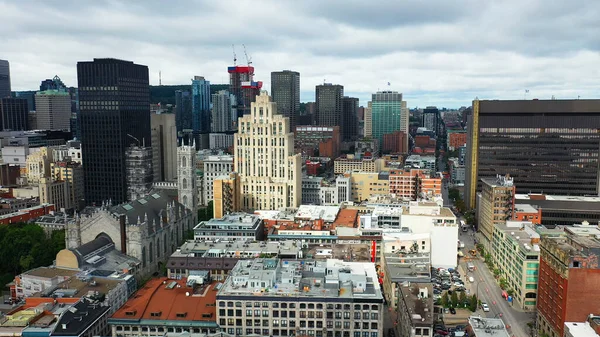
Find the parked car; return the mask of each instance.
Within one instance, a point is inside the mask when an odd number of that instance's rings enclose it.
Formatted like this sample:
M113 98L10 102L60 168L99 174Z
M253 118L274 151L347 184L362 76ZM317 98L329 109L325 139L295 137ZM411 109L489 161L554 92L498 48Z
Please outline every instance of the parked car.
M449 314L450 311L449 308L444 308L444 314Z
M454 309L453 307L449 309L450 313L454 315L456 314L456 312L455 307Z

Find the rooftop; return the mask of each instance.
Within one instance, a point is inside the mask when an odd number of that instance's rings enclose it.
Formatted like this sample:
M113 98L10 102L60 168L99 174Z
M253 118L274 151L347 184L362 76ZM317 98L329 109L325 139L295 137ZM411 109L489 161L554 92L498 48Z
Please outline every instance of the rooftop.
M197 284L193 287L187 287L186 283L188 279L174 280L168 279L163 277L150 280L129 299L110 319L126 320L139 322L140 320L167 321L192 321L216 324L216 309L215 304L217 289L220 283L215 282L208 284Z
M110 291L118 286L123 280L121 279L112 279L96 277L72 277L60 283L56 286L39 293L34 294L33 296L40 297L51 297L56 296L62 298L79 298L88 296L93 297L101 295L107 295ZM99 295L95 295L97 291Z
M480 316L470 316L468 320L469 325L473 332L476 337L509 337L511 336L508 332L501 318L484 318Z
M89 300L84 298L64 312L51 335L52 336L78 336L88 329L93 327L93 322L104 315L106 315L109 310L109 306L104 306L95 301Z
M433 294L433 288L431 283L413 283L405 282L399 287L402 297L405 302L411 316L413 325L416 326L430 326L434 323L433 312L434 307Z
M316 259L336 259L344 261L369 262L371 261L370 244L335 244L319 244L309 245L306 255L307 258Z
M600 228L597 226L593 226L583 223L585 224L569 226L564 227L564 230L568 233L581 236L585 236L592 237L598 239L600 239Z
M536 226L530 222L524 221L507 221L503 224L495 224L496 228L504 232L506 236L519 243L520 248L525 250L529 253L538 254L540 250L539 243L541 237L540 232L536 231ZM560 232L560 229L555 229L551 231L555 231Z
M378 282L375 266L372 262L345 262L337 259L317 260L305 260L255 259L251 260L239 261L231 272L223 287L219 290L218 297L225 296L261 296L284 297L323 298L364 299L376 302L383 302L383 297Z
M488 185L492 187L512 187L514 186L513 182L513 178L512 178L508 175L504 176L500 175L495 176L497 177L493 177L481 178L481 181Z
M175 252L170 256L175 257L189 256L198 257L234 257L239 258L258 257L263 254L273 254L278 255L283 252L287 255L290 254L297 255L300 250L297 246L294 241L282 241L278 242L268 241L263 241L259 242L249 241L218 242L202 241L187 241Z
M569 201L590 202L600 202L600 196L573 196L557 195L535 194L515 194L516 203L521 200L538 200L561 201Z
M233 213L226 215L221 218L214 218L207 221L203 221L194 227L195 231L197 229L209 228L215 230L250 229L257 229L261 223L261 219L256 215L245 213Z
M388 253L384 254L386 274L386 276L390 278L392 282L420 282L425 283L430 282L431 275L430 272L430 262L431 260L430 253L420 252L422 253Z
M76 275L79 271L75 270L66 269L50 267L37 267L39 268L32 269L22 273L21 275L25 276L30 276L44 278L52 278L60 276L66 276L64 277L72 276Z
M584 337L598 337L598 335L592 327L589 322L565 322L565 336ZM569 335L566 334L567 330L571 334Z
M514 208L515 210L515 212L530 213L537 213L538 211L539 210L535 207L529 204L516 204Z
M315 220L322 219L326 222L335 222L337 215L340 210L339 206L327 206L305 205L301 205L295 215L296 220Z

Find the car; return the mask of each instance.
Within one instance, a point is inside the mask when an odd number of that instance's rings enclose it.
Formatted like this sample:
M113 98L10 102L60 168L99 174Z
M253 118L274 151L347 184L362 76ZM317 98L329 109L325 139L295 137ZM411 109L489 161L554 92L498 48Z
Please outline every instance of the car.
M453 307L449 309L450 313L454 315L456 314L456 312L455 307L454 309Z
M458 292L462 292L466 291L466 288L462 286L458 287L457 286L454 290Z
M444 336L447 336L449 333L445 330L436 330L436 334Z
M486 304L488 303L482 302L481 305L482 310L485 312L489 312L490 310L489 306Z
M444 308L444 314L449 314L450 311L449 308Z
M460 282L455 282L454 285L456 287L460 287L464 286L464 284Z
M443 292L439 289L434 289L433 292L435 294L440 294Z

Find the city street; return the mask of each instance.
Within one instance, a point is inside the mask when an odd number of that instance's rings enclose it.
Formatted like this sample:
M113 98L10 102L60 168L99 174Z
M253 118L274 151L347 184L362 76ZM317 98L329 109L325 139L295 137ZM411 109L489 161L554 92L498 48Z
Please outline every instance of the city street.
M512 307L502 296L502 292L493 275L483 260L479 257L469 260L474 263L475 268L475 272L466 272L466 278L473 275L475 283L469 283L470 293L471 295L475 293L482 302L486 302L490 308L490 312L483 312L479 307L476 313L489 318L500 317L509 328L511 335L516 336L529 336L529 329L526 323L534 321L534 314L529 312L525 312ZM459 239L466 244L462 251L467 255L469 250L475 249L474 240L471 229L469 231L460 235ZM462 270L467 271L467 262L463 258L460 263Z

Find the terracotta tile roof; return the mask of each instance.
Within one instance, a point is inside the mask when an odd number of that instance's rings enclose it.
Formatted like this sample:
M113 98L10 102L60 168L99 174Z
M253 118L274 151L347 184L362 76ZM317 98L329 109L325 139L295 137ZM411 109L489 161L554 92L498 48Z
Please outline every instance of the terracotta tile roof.
M154 320L206 321L212 322L216 321L216 308L215 303L217 291L215 287L218 283L214 282L206 286L198 286L189 289L186 285L186 279L178 280L173 280L165 278L159 278L148 281L145 286L136 292L112 317L114 319L124 319L139 320L143 319Z
M349 227L353 228L357 226L358 218L358 210L354 209L341 209L338 214L336 219L333 224L334 224L334 228L337 227Z

